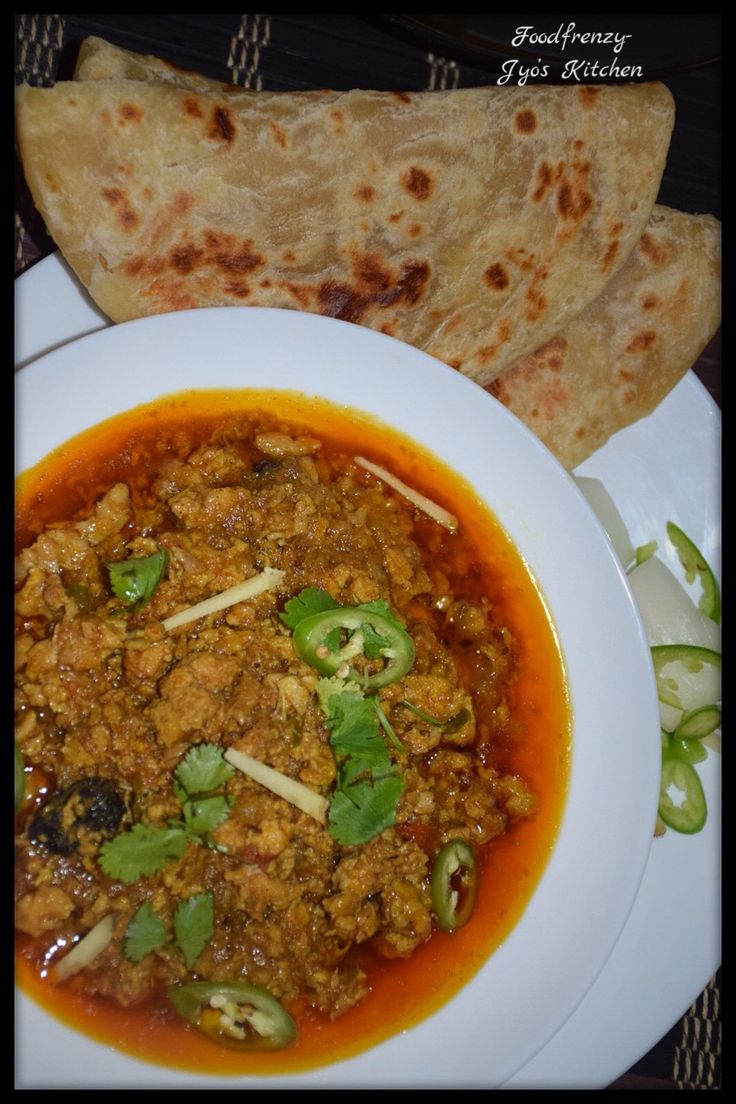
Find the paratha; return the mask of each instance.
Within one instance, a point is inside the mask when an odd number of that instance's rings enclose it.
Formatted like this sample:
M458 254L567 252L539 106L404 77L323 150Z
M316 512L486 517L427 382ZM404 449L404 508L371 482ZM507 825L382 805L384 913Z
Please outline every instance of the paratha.
M26 178L51 235L100 308L115 321L166 311L207 305L254 305L303 309L371 326L424 349L484 385L558 333L602 291L640 238L655 201L673 123L673 100L663 85L491 87L426 93L378 92L231 93L125 79L63 81L52 88L21 87L17 94L17 135Z
M534 353L520 360L487 388L517 415L547 446L567 468L573 468L607 441L614 432L650 413L685 374L716 331L720 321L720 222L711 216L686 214L656 205L646 229L626 263L602 294L561 332Z
M538 350L513 364L487 388L525 422L569 469L577 465L618 430L652 411L692 364L720 322L720 223L708 216L687 215L656 205L644 234L620 271L578 318ZM88 38L81 46L74 79L87 80L122 78L166 83L197 90L236 92L237 88L182 69L156 57L133 54L98 38Z

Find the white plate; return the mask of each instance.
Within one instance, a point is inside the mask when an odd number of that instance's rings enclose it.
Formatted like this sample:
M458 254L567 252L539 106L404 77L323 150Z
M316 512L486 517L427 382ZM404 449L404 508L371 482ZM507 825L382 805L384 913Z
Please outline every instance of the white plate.
M669 1029L705 985L720 961L719 903L718 760L712 754L701 772L710 802L710 817L703 834L689 838L672 834L655 842L635 905L616 947L586 997L555 1036L507 1082L508 1087L604 1087L621 1074ZM657 537L663 545L664 522L670 518L680 523L715 564L719 559L718 454L719 412L695 378L689 375L650 418L624 431L578 470L601 479L615 498L636 544ZM17 280L16 360L19 365L70 339L107 325L63 262L53 255ZM40 1084L38 1064L21 1055L18 1068L19 1084ZM29 1013L26 1001L19 1009L19 1036ZM49 1070L45 1084L54 1084L53 1066ZM595 922L595 902L590 902L591 923Z

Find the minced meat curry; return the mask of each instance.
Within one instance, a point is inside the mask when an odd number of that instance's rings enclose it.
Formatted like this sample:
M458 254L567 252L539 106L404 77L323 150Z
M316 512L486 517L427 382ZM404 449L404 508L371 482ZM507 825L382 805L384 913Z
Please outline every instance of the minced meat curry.
M21 497L20 528L27 536L17 558L16 625L17 746L22 774L17 824L16 917L21 957L48 985L107 1007L142 1008L227 1048L288 1048L298 1045L303 1020L337 1021L373 993L386 973L435 939L450 947L482 904L490 854L515 825L544 819L548 851L555 821L539 799L559 810L565 775L559 765L553 787L520 772L529 726L518 709L530 648L503 619L509 579L494 579L468 533L445 528L356 462L349 443L259 411L208 417L140 425L127 448L70 473L55 494ZM557 706L550 713L554 760L562 762L568 733ZM174 616L224 593L223 608ZM559 661L550 679L563 701ZM376 458L391 467L386 447Z

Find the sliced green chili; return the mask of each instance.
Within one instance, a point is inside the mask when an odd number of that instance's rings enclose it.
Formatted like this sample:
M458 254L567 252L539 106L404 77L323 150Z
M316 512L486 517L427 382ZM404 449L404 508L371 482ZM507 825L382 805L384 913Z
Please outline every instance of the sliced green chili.
M396 622L370 609L347 606L321 612L303 619L294 629L293 642L298 655L324 676L338 675L355 680L363 689L379 689L401 679L412 666L416 654L411 636ZM370 661L381 659L386 661L382 669L371 674L352 668L349 662L361 656Z
M709 705L685 714L678 725L674 735L681 738L700 740L716 730L721 725L721 711L716 705Z
M681 833L692 834L701 830L705 823L707 815L707 806L704 791L698 775L692 765L666 752L663 756L658 813L665 825Z
M672 522L667 522L667 535L674 546L685 572L687 583L693 583L696 577L700 578L702 593L697 607L717 624L721 622L721 599L720 588L711 568L696 546L686 534Z
M180 1016L214 1041L236 1049L255 1050L268 1050L281 1049L293 1042L297 1034L296 1026L291 1016L273 996L264 989L246 982L216 983L201 981L169 987L167 997Z
M468 843L460 839L454 839L445 844L436 857L432 871L430 883L430 891L433 909L439 926L442 930L449 932L456 930L468 922L473 911L478 889L478 874L477 865L473 851Z
M697 708L698 699L712 702L720 698L720 679L721 657L719 653L704 647L693 645L670 644L652 646L651 651L659 700L677 708L687 710L691 705ZM681 664L680 672L675 669L665 673L670 664Z

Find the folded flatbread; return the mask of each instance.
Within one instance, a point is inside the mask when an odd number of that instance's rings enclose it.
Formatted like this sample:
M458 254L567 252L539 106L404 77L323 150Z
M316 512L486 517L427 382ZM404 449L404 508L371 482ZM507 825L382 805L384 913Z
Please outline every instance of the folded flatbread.
M720 321L720 223L710 215L690 215L656 205L646 230L627 262L601 295L562 331L533 354L520 360L487 388L516 415L548 446L566 468L573 468L608 440L613 433L650 413L685 374L716 331Z
M673 123L673 99L661 84L584 87L494 87L426 93L349 92L259 93L225 91L212 82L192 87L179 69L165 83L142 67L137 78L85 79L45 88L20 87L17 94L17 133L26 179L53 238L97 304L115 321L171 310L210 305L254 305L303 309L371 326L418 346L485 384L559 333L602 291L641 237L656 197Z

